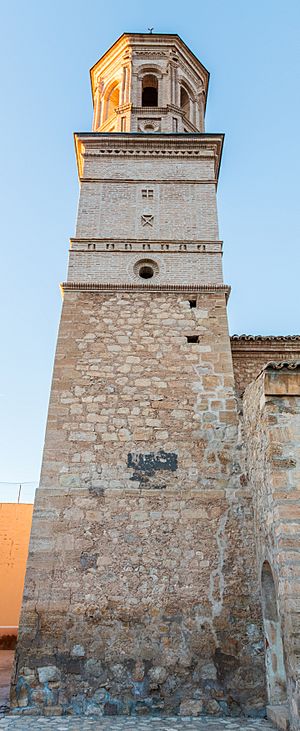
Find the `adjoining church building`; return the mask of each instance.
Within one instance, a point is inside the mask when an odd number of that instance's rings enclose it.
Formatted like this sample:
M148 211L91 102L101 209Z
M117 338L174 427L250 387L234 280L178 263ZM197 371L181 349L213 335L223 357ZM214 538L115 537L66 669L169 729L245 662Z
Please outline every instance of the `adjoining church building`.
M217 220L216 193L224 135L205 132L204 123L209 74L177 34L123 34L91 70L94 116L93 131L75 134L80 193L76 234L71 243L67 281L62 285L63 307L57 345L40 484L35 505L12 693L12 705L29 713L122 714L240 715L263 716L268 704L270 717L289 715L292 729L299 728L300 622L300 452L300 337L229 336L226 307L231 288L222 281L222 249Z

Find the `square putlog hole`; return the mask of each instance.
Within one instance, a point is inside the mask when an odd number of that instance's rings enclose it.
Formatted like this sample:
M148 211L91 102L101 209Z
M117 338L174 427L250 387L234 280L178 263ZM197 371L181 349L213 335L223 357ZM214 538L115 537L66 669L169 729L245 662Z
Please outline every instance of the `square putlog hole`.
M192 343L194 344L199 342L199 336L197 335L189 335L185 337L187 338L186 339L187 343Z

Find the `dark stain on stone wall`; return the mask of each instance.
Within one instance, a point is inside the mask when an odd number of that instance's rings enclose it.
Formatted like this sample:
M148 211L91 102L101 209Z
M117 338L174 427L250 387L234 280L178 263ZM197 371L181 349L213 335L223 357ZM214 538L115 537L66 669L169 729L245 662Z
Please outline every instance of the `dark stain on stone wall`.
M153 477L157 471L165 471L176 472L178 465L178 460L176 452L166 452L162 449L157 452L143 453L128 453L127 466L133 469L133 473L130 479L134 481L147 482L149 478Z

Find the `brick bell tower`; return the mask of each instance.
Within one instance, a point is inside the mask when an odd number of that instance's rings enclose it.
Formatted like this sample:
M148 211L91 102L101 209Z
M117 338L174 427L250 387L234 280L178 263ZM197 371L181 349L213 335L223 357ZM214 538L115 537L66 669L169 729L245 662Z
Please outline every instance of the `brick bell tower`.
M209 74L177 34L125 34L116 42L91 70L94 111L93 132L75 134L80 194L76 236L71 241L68 277L63 286L63 307L55 361L40 485L36 499L12 694L13 705L29 712L107 714L167 713L188 715L234 713L259 714L265 703L264 663L250 493L243 473L226 306L229 291L222 278L222 248L217 225L216 188L224 135L204 133L204 117Z

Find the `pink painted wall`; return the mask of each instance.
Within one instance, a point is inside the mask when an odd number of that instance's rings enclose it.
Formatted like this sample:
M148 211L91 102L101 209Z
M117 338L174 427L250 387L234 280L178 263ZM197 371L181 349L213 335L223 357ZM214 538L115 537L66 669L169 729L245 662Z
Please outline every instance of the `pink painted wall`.
M33 508L33 504L0 503L0 635L15 634L18 626L21 606L27 560Z

